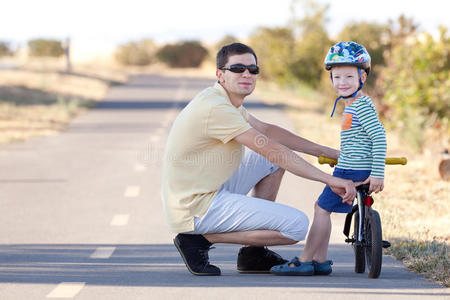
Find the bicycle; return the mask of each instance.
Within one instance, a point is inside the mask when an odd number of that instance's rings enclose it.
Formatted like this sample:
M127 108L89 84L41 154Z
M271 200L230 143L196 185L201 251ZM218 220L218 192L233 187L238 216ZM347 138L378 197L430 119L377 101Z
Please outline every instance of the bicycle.
M346 237L345 242L351 244L354 250L355 258L355 273L364 273L367 265L369 278L378 278L381 272L382 260L382 248L388 248L392 245L389 242L382 239L382 229L381 220L378 212L372 208L374 201L373 197L369 194L369 183L356 187L357 193L357 201L354 205L351 212L346 215L343 232ZM396 158L386 158L386 165L400 164L405 165L407 161L406 157ZM318 157L319 164L337 164L337 160L325 157ZM353 216L354 216L353 225L353 233L351 237L349 235Z

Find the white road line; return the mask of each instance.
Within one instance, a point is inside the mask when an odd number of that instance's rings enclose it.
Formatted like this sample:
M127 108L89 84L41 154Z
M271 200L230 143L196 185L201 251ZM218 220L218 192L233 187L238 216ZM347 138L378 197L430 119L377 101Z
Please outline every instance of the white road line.
M166 130L168 130L165 128L169 126L169 121L165 121L163 126L165 127L161 127L156 130L156 134L161 135L159 136L164 135L166 134ZM172 120L171 118L170 121Z
M90 255L90 258L95 259L106 259L110 258L114 251L115 251L116 247L98 247L95 251L95 252Z
M142 172L146 171L147 167L143 164L135 164L134 169L137 172Z
M159 142L161 140L161 136L159 135L154 135L150 136L150 141L153 142Z
M138 197L140 193L140 187L138 186L127 186L125 191L124 193L124 197L131 198Z
M115 215L111 221L110 225L113 226L123 226L127 225L129 219L129 215L127 214L123 214L119 215Z
M72 298L77 295L80 291L85 285L85 282L62 282L45 297L50 298Z

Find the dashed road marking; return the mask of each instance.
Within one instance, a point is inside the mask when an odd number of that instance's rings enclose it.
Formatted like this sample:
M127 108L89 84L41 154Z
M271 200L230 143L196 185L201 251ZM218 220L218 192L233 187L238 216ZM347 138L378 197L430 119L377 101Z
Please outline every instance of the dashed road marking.
M161 136L159 135L153 135L150 137L150 141L153 142L159 142L161 140Z
M128 214L121 214L119 215L115 215L111 221L110 225L113 226L124 226L128 224L129 216Z
M95 259L106 259L110 258L114 251L115 251L116 247L98 247L95 251L95 252L90 255L90 258Z
M147 169L146 165L142 164L135 164L134 169L137 172L143 172Z
M167 123L169 122L165 122L165 123L164 122L164 127L161 127L156 130L156 134L158 134L160 136L166 133L166 129L167 131L166 127L168 127L168 125L165 125Z
M85 285L85 282L62 282L45 297L50 298L72 298L76 296Z
M140 187L138 186L127 186L125 191L124 193L124 197L131 198L138 197L140 193Z

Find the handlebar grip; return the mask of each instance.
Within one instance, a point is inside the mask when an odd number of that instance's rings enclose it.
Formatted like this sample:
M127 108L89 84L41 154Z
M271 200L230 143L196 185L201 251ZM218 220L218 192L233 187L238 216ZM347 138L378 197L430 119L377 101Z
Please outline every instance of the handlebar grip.
M332 163L333 164L337 164L337 160L335 159L330 158L322 156L318 157L318 160L319 164L328 164Z
M390 158L386 158L386 164L392 165L397 164L406 165L407 163L407 158L405 157L388 157Z
M386 164L392 165L397 164L406 165L407 163L407 158L405 157L389 157L387 158L386 159ZM338 161L335 159L330 158L322 156L321 155L318 159L319 164L332 164L336 165Z

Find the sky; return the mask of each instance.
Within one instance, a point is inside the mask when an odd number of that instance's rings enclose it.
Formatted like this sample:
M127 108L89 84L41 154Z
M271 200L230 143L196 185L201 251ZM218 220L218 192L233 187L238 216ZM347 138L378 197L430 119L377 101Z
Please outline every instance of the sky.
M227 34L244 39L260 26L273 27L286 25L291 15L290 8L291 0L227 0L223 1L205 0L142 0L44 0L34 1L19 0L9 1L3 0L0 21L0 41L7 41L14 45L25 45L27 40L40 37L62 39L70 36L73 45L87 53L95 53L113 49L119 44L148 37L161 44L174 41L193 39L208 43L215 43ZM316 0L322 4L329 4L327 29L330 36L336 35L349 21L372 21L385 22L389 19L395 19L402 13L412 18L421 25L421 29L436 35L440 24L450 28L450 1L442 0Z

